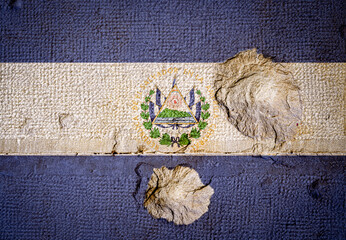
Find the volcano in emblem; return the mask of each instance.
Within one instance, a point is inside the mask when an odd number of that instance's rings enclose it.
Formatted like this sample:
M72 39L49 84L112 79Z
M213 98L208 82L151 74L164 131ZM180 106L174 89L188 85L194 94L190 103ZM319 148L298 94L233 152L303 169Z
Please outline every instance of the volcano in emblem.
M174 85L168 96L164 102L159 112L153 121L153 124L194 124L198 123L195 117L182 95L177 86L178 85Z

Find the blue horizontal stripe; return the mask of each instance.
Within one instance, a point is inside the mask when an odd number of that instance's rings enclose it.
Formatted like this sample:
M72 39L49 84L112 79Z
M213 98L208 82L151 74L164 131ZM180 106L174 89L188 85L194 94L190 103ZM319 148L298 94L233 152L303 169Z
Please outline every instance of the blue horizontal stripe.
M128 1L90 1L80 0L66 1L62 0L42 1L2 0L0 4L0 26L1 30L0 43L0 62L221 62L243 50L256 47L266 56L274 57L275 62L346 62L345 39L345 30L346 8L343 0L328 0L252 1L248 0L230 1L211 1L207 0L195 1Z
M170 156L80 156L76 157L10 156L0 157L0 238L5 239L345 239L345 178L344 171L346 157L316 156L269 157L227 156ZM176 226L162 219L158 220L153 219L142 205L146 188L153 169L163 166L174 167L179 164L193 167L199 174L204 183L210 182L210 186L215 190L208 212L190 226Z

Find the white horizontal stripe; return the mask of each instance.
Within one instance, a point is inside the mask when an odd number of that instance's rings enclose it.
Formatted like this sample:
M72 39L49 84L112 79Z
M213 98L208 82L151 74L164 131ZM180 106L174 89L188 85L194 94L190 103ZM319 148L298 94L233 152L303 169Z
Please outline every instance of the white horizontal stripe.
M143 127L138 107L150 90L158 87L166 97L172 86L173 77L177 77L177 84L183 96L188 96L190 89L194 87L200 89L211 106L210 110L211 114L208 125L198 140L193 139L190 146L182 151L189 153L200 153L221 154L225 153L240 154L246 153L279 154L293 153L298 154L345 154L345 87L346 63L283 63L283 65L292 71L296 83L301 90L303 106L303 119L295 140L288 142L278 151L261 146L251 139L242 135L229 123L212 98L212 89L216 63L0 63L0 70L0 124L0 154L53 154L134 153L167 153L182 150L176 147L168 147L160 145L157 140L149 137L149 131ZM163 71L164 75L159 77L157 73Z

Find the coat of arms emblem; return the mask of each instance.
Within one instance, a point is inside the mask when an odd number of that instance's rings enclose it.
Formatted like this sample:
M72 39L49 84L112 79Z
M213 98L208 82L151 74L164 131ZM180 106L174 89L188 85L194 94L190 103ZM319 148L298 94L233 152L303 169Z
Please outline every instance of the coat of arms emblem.
M200 90L193 88L189 91L188 99L182 95L175 80L173 80L172 88L165 98L159 88L151 89L141 104L141 111L140 115L143 120L143 127L148 130L151 138L158 139L160 144L173 147L176 143L178 147L190 145L192 138L196 139L201 136L201 131L207 127L207 120L210 116L209 110L210 104L206 102L206 99L203 95ZM185 129L188 130L180 134L175 134L180 129ZM166 132L171 129L170 133Z

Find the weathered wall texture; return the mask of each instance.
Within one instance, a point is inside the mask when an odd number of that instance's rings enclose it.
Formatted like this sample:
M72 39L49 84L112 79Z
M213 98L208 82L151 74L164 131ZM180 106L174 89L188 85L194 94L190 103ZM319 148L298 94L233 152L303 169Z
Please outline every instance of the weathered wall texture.
M1 212L0 225L0 239L169 239L334 239L345 239L345 173L345 157L335 156L279 156L268 157L232 156L154 156L150 157L136 156L59 156L46 157L42 156L2 156L0 160L0 178L1 182L0 207ZM196 221L189 225L176 225L163 219L155 219L149 215L143 204L145 193L153 168L167 167L172 168L180 164L191 167L198 172L203 183L208 183L216 191L211 198L209 210Z
M219 63L48 63L0 63L0 99L1 105L0 154L53 154L162 153L182 152L191 153L260 153L265 154L288 153L345 153L345 85L346 63L281 63L279 67L289 74L291 83L299 89L301 108L300 121L290 114L290 122L297 120L294 126L296 134L292 136L287 132L291 140L281 137L279 144L246 136L227 120L227 113L221 111L214 98L214 84L219 67ZM210 106L207 127L202 131L200 139L191 139L191 144L184 148L179 148L176 144L172 147L160 145L158 140L150 137L149 131L143 127L143 120L140 116L141 110L140 106L151 89L159 87L165 97L169 93L174 77L182 94L187 97L191 88L200 89ZM245 89L237 85L229 96L236 97ZM278 124L284 126L281 118Z

